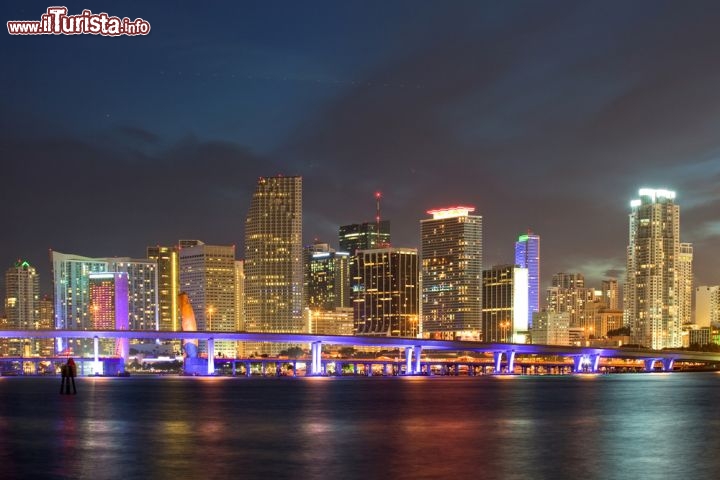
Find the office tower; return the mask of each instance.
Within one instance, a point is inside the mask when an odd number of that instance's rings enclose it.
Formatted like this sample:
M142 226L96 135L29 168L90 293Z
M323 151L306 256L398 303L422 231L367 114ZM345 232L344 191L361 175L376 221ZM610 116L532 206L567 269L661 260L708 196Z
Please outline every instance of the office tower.
M305 268L305 305L312 310L333 310L337 308L350 308L349 279L349 253L336 251L324 243L316 243L304 248Z
M108 272L115 273L127 273L128 286L129 330L159 330L159 314L158 305L159 301L158 280L158 265L155 260L145 259L134 259L127 257L112 257L106 259L108 264Z
M90 303L89 292L89 273L108 272L108 262L104 259L98 259L51 251L54 292L55 328L73 330L92 330L89 308ZM58 353L65 351L71 351L75 354L90 355L93 351L93 342L89 340L58 338L56 347Z
M691 243L680 243L680 251L678 259L678 265L677 269L678 279L678 314L680 325L692 323L692 308L693 286L693 248Z
M225 246L207 245L199 240L194 246L181 248L179 252L179 273L180 291L186 293L192 306L199 331L219 331L230 332L236 330L236 280L235 245ZM215 341L215 350L216 354L234 358L237 351L236 341ZM202 342L201 349L206 349L206 342Z
M275 332L300 333L303 329L302 309L303 305L302 223L302 177L261 177L258 181L246 220L245 239L245 302L246 330L253 332Z
M355 331L356 335L374 335L408 337L417 337L419 330L419 266L417 249L388 247L386 248L356 251L359 290L353 293L353 302Z
M40 300L40 304L38 326L39 329L49 330L54 328L54 308L52 296L45 295ZM55 351L53 339L35 339L34 344L33 351L37 353L42 357L48 357L53 355Z
M676 193L668 190L648 189L640 189L639 198L632 201L629 217L629 244L627 250L627 278L624 290L626 323L631 326L633 343L654 349L682 346L678 293L679 289L680 217L679 206L675 204Z
M571 328L584 328L589 329L593 324L593 312L589 311L595 298L594 289L585 287L584 275L577 273L567 273L561 272L553 275L551 285L547 290L546 302L548 311L553 312L567 312L569 315L569 324Z
M617 280L613 279L602 280L601 287L604 308L612 310L619 310L619 299L618 284Z
M26 261L18 261L6 271L5 278L5 311L9 328L26 330L38 328L40 308L39 283L39 276L34 268Z
M700 286L695 289L696 310L694 323L700 327L710 327L714 324L720 323L720 286Z
M378 223L372 223L368 222L360 224L352 224L339 227L339 246L341 251L348 252L351 256L355 255L357 250L363 250L374 249L384 247L390 245L390 222L387 220L383 220Z
M448 339L478 339L481 329L482 307L482 216L471 214L476 208L464 206L446 208L434 209L427 212L432 218L421 220L422 303L422 334L431 338Z
M166 331L180 331L177 300L178 296L179 270L178 250L176 247L162 246L149 246L147 249L147 259L154 260L157 264L157 298L159 330Z
M40 303L39 290L39 276L34 268L26 261L19 260L7 270L5 276L5 314L7 318L7 328L27 330L39 328ZM36 340L9 339L5 343L7 354L16 356L33 354L32 344Z
M528 314L528 325L532 326L533 313L540 311L540 236L529 232L519 236L518 240L515 244L515 264L520 267L528 269L528 305L529 309Z
M543 311L539 312L535 312L533 316L533 322L531 328L531 343L538 345L570 345L569 328L569 314L566 312L558 312Z
M518 267L514 265L499 265L482 271L482 296L483 300L482 319L482 338L484 342L526 343L529 333L527 316L528 304L527 290L529 273L528 269Z
M128 273L108 272L106 273L88 273L88 287L90 303L89 308L91 330L129 330L130 321ZM116 355L127 341L118 341L111 339L99 339L100 355Z
M304 314L306 325L305 331L310 334L323 335L354 335L354 327L353 308L345 308L339 307L331 310L319 310L321 309L312 310L308 308L304 309Z
M245 331L245 285L244 260L235 260L235 314L236 312L235 329L238 331ZM245 342L237 342L236 349L236 354L237 358L245 358Z

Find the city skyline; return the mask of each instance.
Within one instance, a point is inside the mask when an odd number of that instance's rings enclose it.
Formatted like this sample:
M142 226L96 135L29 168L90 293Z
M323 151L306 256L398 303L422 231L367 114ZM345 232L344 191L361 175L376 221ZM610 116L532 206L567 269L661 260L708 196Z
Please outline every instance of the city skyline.
M577 5L573 2L548 4L448 3L439 8L433 2L362 3L270 6L220 3L193 11L140 3L121 5L96 2L93 11L148 20L153 27L149 36L124 38L89 36L8 36L0 57L9 67L0 77L0 85L7 94L0 102L0 149L8 180L0 191L0 207L5 223L0 261L7 269L20 257L36 267L46 294L52 276L47 249L95 257L143 257L147 245L173 245L180 238L201 238L211 244L244 246L244 223L256 177L283 174L304 177L303 245L317 239L335 246L338 226L375 220L375 191L382 191L382 219L392 222L392 246L419 248L419 223L428 209L465 203L475 205L484 222L484 266L511 263L516 236L531 229L543 238L541 295L555 272L580 272L592 287L608 276L623 281L629 204L639 187L675 190L683 213L683 240L693 244L696 285L720 284L720 261L712 253L720 242L718 141L714 127L720 103L714 94L720 68L708 59L720 54L719 7L714 3L633 2ZM38 19L48 6L9 2L0 7L6 20ZM88 4L69 2L69 13L80 13ZM88 62L98 56L118 61Z

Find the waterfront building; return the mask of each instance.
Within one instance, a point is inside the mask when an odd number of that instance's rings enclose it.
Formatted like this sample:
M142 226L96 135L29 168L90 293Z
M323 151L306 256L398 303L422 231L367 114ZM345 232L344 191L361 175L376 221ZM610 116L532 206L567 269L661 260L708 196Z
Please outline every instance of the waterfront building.
M26 261L18 260L5 273L5 300L4 305L8 329L25 329L39 329L40 311L39 278L35 268ZM5 342L8 355L29 355L33 353L32 342L15 339L11 339Z
M129 322L129 330L159 330L158 287L158 265L156 261L148 259L135 259L128 257L112 257L106 259L108 264L108 272L127 274L128 288Z
M475 208L470 205L445 208L433 209L426 212L433 217L421 220L422 306L422 336L441 339L479 339L482 323L482 216L472 214Z
M236 316L235 327L237 331L245 331L245 285L244 260L235 260L235 310ZM237 357L241 358L245 356L244 342L237 342Z
M553 312L545 310L540 312L535 312L533 316L533 322L531 326L531 343L538 345L570 345L569 326L569 312Z
M603 307L612 310L619 310L619 297L618 284L617 280L613 279L607 279L602 281L601 286L602 295L603 301Z
M416 337L419 332L419 266L417 249L388 247L377 249L356 251L357 270L358 274L357 281L358 289L353 292L354 330L356 335L373 335L411 337Z
M595 294L593 289L585 287L585 280L583 275L579 273L569 273L561 272L553 275L551 285L547 290L547 298L546 296L547 309L552 312L567 312L569 315L569 321L570 327L587 327L592 321L592 316L588 311L589 306L594 300Z
M159 330L166 331L180 331L178 304L177 301L178 296L179 268L178 248L173 246L158 246L147 246L147 258L157 263L157 292L158 318Z
M339 228L339 246L341 251L348 252L350 256L354 256L356 251L374 249L389 246L391 241L389 220L382 220L374 223L368 222L357 224L344 225Z
M698 286L695 291L696 310L694 323L700 327L710 327L714 324L720 324L720 286Z
M349 307L339 307L331 310L315 309L306 308L304 313L306 325L306 332L310 334L325 335L354 335L354 327L353 308Z
M129 296L129 274L125 272L110 272L100 273L94 272L88 274L88 286L90 306L90 327L94 330L128 330L130 325ZM117 342L111 339L99 339L100 355L117 355L122 347L125 342Z
M302 230L302 177L296 176L259 177L246 220L244 269L245 275L245 327L247 331L254 332L298 333L303 331L303 283ZM266 345L253 348L260 353L274 353L289 347L285 345Z
M529 231L527 234L520 235L517 242L515 242L515 264L520 267L528 269L528 325L532 328L533 314L540 311L540 236Z
M236 279L235 246L208 245L198 240L194 245L181 248L179 252L179 279L181 292L186 293L194 312L198 331L220 331L225 332L236 331ZM238 348L235 341L215 341L215 354L235 357ZM203 342L200 349L205 350L206 346Z
M527 316L528 305L527 301L528 275L528 269L510 265L498 265L482 271L482 296L483 300L482 319L482 341L490 342L527 343L529 332Z
M326 310L330 311L336 308L350 308L349 269L349 260L350 254L346 252L338 252L331 248L328 244L315 242L312 246L305 247L304 254L305 262L305 302L307 307L313 310Z
M693 283L693 247L691 243L680 243L680 250L677 269L678 277L678 314L680 325L692 323L693 320L692 315Z
M627 250L627 275L624 294L626 322L632 329L633 343L654 349L682 347L679 291L681 281L680 268L680 215L679 206L675 203L676 193L669 190L644 188L639 190L639 198L632 201L629 217L629 244Z

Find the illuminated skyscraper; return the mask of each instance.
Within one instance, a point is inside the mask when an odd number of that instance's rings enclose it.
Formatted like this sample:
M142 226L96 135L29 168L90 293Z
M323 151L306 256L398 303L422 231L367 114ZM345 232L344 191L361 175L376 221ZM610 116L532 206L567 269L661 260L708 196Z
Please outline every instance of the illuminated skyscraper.
M120 273L127 273L128 289L129 321L129 330L159 330L158 291L158 265L156 261L147 259L134 259L126 257L107 258L109 272Z
M585 280L583 275L579 273L567 273L561 272L553 275L551 285L547 290L547 309L551 312L561 313L566 312L569 316L569 326L573 328L589 328L593 323L592 317L593 313L589 311L589 305L594 301L594 289L585 287Z
M680 253L678 259L678 313L680 325L692 323L692 309L693 287L693 247L691 243L680 243Z
M357 250L363 250L374 249L384 247L390 245L390 223L387 219L376 223L372 223L368 222L360 224L352 224L339 227L339 242L340 250L349 253L352 257Z
M236 280L235 245L224 246L208 245L198 241L196 245L179 249L179 278L181 291L187 294L194 312L198 331L219 331L230 332L236 330ZM215 341L215 352L234 358L238 349L235 341ZM204 341L201 348L205 348Z
M710 327L714 323L720 323L720 286L701 286L697 287L695 292L696 306L695 318L694 323L700 327Z
M254 332L275 332L298 333L303 331L302 307L303 303L302 213L302 178L298 176L290 177L261 177L258 181L246 220L245 237L245 262L246 330Z
M355 329L356 335L371 335L416 337L419 331L419 264L417 249L388 247L379 249L356 251L356 255L359 289L353 293L353 302Z
M6 271L5 278L5 313L7 317L8 327L12 329L34 329L38 328L40 310L39 279L36 269L27 262L18 260L13 266Z
M613 279L602 280L602 286L601 288L603 300L603 307L607 309L614 310L618 310L619 306L619 299L618 284L617 280Z
M305 298L306 306L312 310L324 310L329 311L338 308L350 308L349 279L349 252L338 252L323 243L316 243L305 248Z
M179 268L178 251L176 247L160 246L151 246L147 248L147 258L157 262L157 278L158 276L157 289L159 326L159 330L174 331L180 330L177 300L178 296Z
M540 236L529 232L520 236L515 244L515 264L520 267L528 269L528 304L529 308L528 315L528 325L532 328L532 323L533 313L540 311Z
M483 297L482 322L482 341L490 342L526 343L529 333L527 316L528 304L527 292L528 288L528 269L510 265L499 265L483 271L482 277Z
M91 329L98 330L128 330L130 323L128 273L108 272L110 273L89 273L88 278L88 286L90 302L90 319ZM128 343L126 339L117 339L123 341L118 341L111 339L100 339L101 355L118 355Z
M631 326L633 342L654 349L682 346L681 329L678 294L680 285L680 219L679 206L675 204L676 193L668 190L640 189L639 198L631 202L631 212L629 216L629 244L627 250L627 278L624 290L626 323Z
M450 339L461 338L478 339L481 329L482 307L482 216L471 215L475 207L459 206L427 211L433 218L421 220L422 302L422 334L433 338Z

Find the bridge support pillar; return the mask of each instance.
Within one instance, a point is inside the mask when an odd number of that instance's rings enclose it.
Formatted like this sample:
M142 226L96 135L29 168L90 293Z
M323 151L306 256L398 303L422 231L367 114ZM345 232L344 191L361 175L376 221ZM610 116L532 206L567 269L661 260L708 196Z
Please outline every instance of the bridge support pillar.
M645 371L648 372L652 372L653 370L656 359L652 358L654 359L645 359L644 362Z
M592 354L594 355L590 355L590 365L593 373L597 372L599 368L600 355L598 354Z
M573 356L574 373L581 373L583 369L584 357L583 355L579 355L574 357Z
M207 357L208 362L207 369L207 375L215 375L215 368L214 359L215 355L214 342L214 338L209 338L207 341Z
M667 359L663 359L663 369L665 372L669 372L673 371L674 361L674 359L670 358L665 358Z
M246 377L250 377L251 375L251 362L246 362L244 363L245 369L245 375Z
M507 373L509 374L513 374L514 372L514 366L515 356L516 352L511 350L510 350L506 352L507 364Z
M502 360L503 352L501 351L495 351L497 352L493 352L494 362L494 373L498 374L503 372L502 371Z
M412 357L414 349L413 347L406 347L405 350L406 363L406 367L405 374L409 375L413 374L413 370Z
M418 375L422 373L421 360L422 345L418 345L414 347L415 362L415 366L413 370L414 374Z
M103 369L102 365L99 360L99 338L100 337L96 336L93 338L94 342L94 359L92 369L92 373L95 375L99 375L103 374Z
M322 342L313 342L311 345L312 360L311 367L311 375L322 375L322 358L321 354Z

